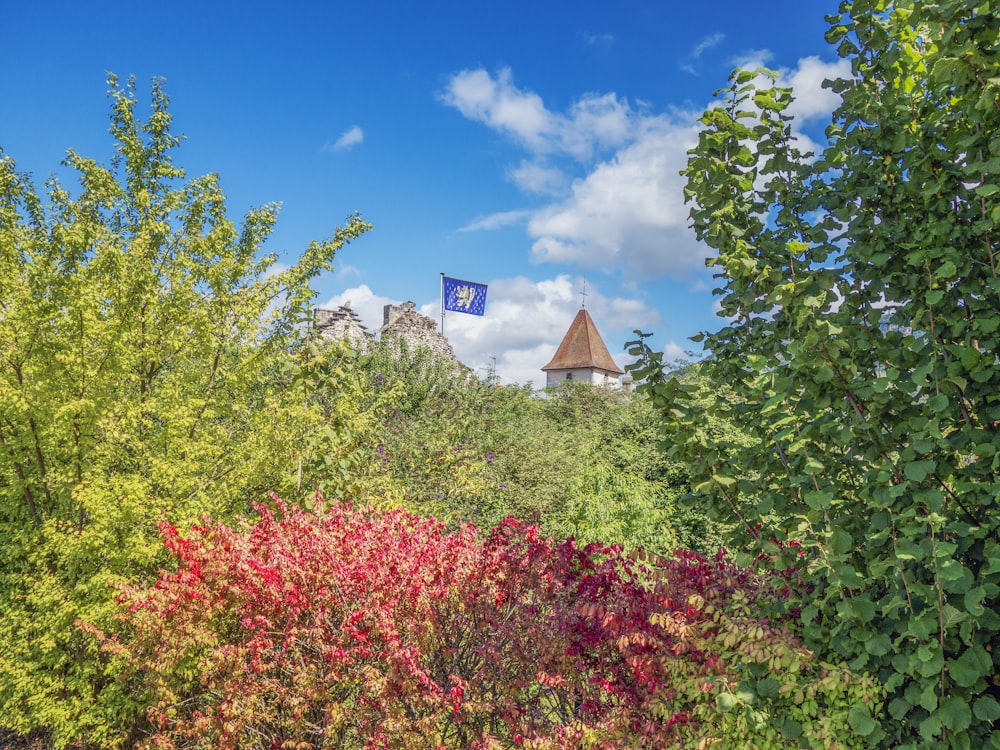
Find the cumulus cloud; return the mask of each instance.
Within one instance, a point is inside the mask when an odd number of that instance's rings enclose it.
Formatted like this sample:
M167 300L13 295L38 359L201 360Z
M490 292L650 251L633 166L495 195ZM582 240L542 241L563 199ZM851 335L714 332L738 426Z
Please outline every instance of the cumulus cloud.
M840 96L831 90L822 87L824 80L833 80L851 77L851 63L845 59L838 59L835 63L824 62L814 56L801 59L796 68L782 71L783 77L792 88L795 100L788 110L800 124L828 117L840 103Z
M495 369L502 382L533 383L538 387L544 386L544 375L540 368L550 361L581 304L582 279L560 274L554 278L536 281L523 277L493 280L489 282L487 315L482 317L448 313L445 324L445 332L459 359L483 376L493 365L492 358L496 358ZM661 322L658 312L640 299L606 296L594 284L587 284L587 306L614 356L615 342L606 338L609 331L654 325ZM422 306L420 312L436 319L440 305L434 300ZM621 365L626 362L619 354L616 358Z
M530 157L507 169L507 175L525 193L545 199L525 223L533 261L559 263L618 272L627 283L667 276L692 282L710 250L696 240L688 226L689 206L684 204L680 172L687 164L687 152L697 141L699 111L651 113L646 105L634 107L614 93L584 95L563 112L551 111L537 93L516 86L509 68L494 75L482 69L463 71L452 76L440 99L466 116L512 138ZM814 152L817 146L801 129L827 115L837 106L837 96L822 86L822 80L850 74L844 61L828 63L809 56L792 68L779 70L779 85L791 85L795 95L796 134L801 149ZM469 223L466 230L495 228L510 219L513 212L502 212ZM766 50L751 50L736 61L750 68L765 65L772 55ZM714 34L699 41L692 53L695 58L723 40Z
M564 171L536 160L532 161L524 160L519 165L508 170L508 176L520 189L528 193L540 195L558 195L563 193L569 181Z
M503 68L496 78L483 69L463 71L453 76L441 96L445 103L457 109L466 118L481 122L520 141L526 147L535 151L545 151L554 129L553 117L545 107L540 96L531 92L522 92L513 85L511 71Z
M758 49L754 50L747 50L732 57L729 61L730 68L743 68L750 69L767 66L768 62L773 58L773 54L770 50L764 49Z
M684 347L671 340L666 342L663 349L664 361L668 363L671 363L688 358L688 352Z
M581 266L621 271L627 279L666 275L687 279L693 270L702 266L708 248L696 242L688 227L688 209L683 202L681 169L686 165L686 151L696 143L697 129L693 116L678 119L662 118L647 121L644 133L609 160L596 165L586 177L575 182L570 197L537 211L528 224L528 235L533 238L532 255L536 262L570 262Z
M363 142L364 138L364 133L361 127L355 125L343 133L335 142L325 144L322 150L327 153L331 153L349 149Z
M548 111L539 95L516 87L510 69L504 67L495 77L483 69L462 71L452 76L440 97L444 103L456 109L468 119L481 122L510 137L535 154L567 154L582 160L591 158L596 148L618 147L628 139L632 119L628 104L613 93L602 95L586 94L573 104L568 115Z
M344 264L337 266L335 277L337 281L343 281L351 277L362 277L362 270L356 266L348 264Z
M373 333L377 333L383 321L384 306L388 304L397 304L401 301L375 294L365 283L358 286L350 288L330 298L317 306L324 309L336 309L341 306L348 306L357 313L363 324Z

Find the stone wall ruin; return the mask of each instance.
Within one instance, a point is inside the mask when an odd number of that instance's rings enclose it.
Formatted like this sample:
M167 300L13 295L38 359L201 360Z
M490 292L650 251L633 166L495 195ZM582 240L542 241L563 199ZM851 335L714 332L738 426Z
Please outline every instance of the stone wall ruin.
M380 339L398 351L400 343L404 341L411 352L426 348L440 358L459 363L449 342L439 331L435 321L417 312L413 301L408 301L398 305L385 305L383 312L383 324L378 333ZM352 347L361 352L367 351L370 343L376 338L362 323L349 302L335 310L315 308L313 312L314 325L322 337L338 341L347 340Z

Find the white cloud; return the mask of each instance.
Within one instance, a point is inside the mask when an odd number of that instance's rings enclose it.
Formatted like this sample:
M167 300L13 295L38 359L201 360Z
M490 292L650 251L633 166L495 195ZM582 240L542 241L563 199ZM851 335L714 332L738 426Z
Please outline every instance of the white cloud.
M750 70L761 67L766 67L769 61L773 58L773 54L770 50L764 49L747 50L731 58L729 62L731 68L744 68Z
M704 37L696 44L689 55L686 63L681 65L681 69L693 75L700 75L696 65L704 52L718 45L725 39L725 35L721 33L716 33L711 35Z
M361 277L363 274L361 269L356 266L348 264L345 264L337 266L335 277L337 281L343 281L351 277Z
M445 333L459 359L483 376L493 365L491 358L496 357L496 372L503 383L532 383L541 388L545 379L541 369L550 360L580 307L582 280L562 273L554 278L535 282L523 276L489 281L487 314L482 317L451 313L445 319ZM606 336L608 331L655 325L661 322L658 312L639 299L604 296L597 287L587 284L587 307L602 334ZM440 309L437 300L421 306L422 313L437 320ZM610 350L615 351L614 342L604 339Z
M516 167L509 170L508 174L512 181L522 190L529 193L541 195L558 195L563 193L569 181L567 175L560 169L546 165L538 161L530 161L524 160Z
M608 33L582 33L581 37L585 44L589 46L602 47L609 47L613 45L616 40L615 35Z
M663 350L664 362L671 363L688 358L688 352L684 347L672 340L665 343Z
M546 109L539 95L529 92L521 92L513 85L511 71L503 68L495 79L484 69L463 71L453 76L441 98L447 104L457 109L467 118L484 123L497 130L513 136L534 152L545 150L554 128L551 115Z
M688 227L688 207L683 203L681 170L686 164L686 151L696 143L697 129L692 115L675 121L665 118L647 119L645 132L608 161L600 163L584 178L573 184L571 197L539 210L528 224L528 235L535 239L531 252L535 261L571 262L582 266L621 271L627 279L663 275L688 278L696 268L701 268L708 249L696 242Z
M566 154L582 160L590 159L596 149L620 146L627 141L631 131L632 118L628 103L612 93L602 95L586 94L573 104L567 116L549 111L537 93L520 90L514 85L510 69L504 68L494 77L484 69L466 70L452 76L440 97L443 102L453 107L469 119L481 122L513 138L534 154Z
M725 39L725 35L721 33L716 33L701 39L694 48L691 53L691 58L698 59L706 51L718 45Z
M823 62L817 57L808 57L800 60L795 69L782 71L783 77L792 88L795 99L789 108L789 112L800 123L821 118L827 118L840 103L840 95L822 87L823 81L851 77L851 62L842 58L832 63Z
M515 224L526 220L530 216L530 212L525 210L511 210L513 211L500 212L476 218L458 230L459 232L486 231L494 230Z
M359 286L350 288L332 297L325 302L316 306L325 309L336 309L341 306L350 306L358 315L362 322L370 332L375 333L381 328L384 317L384 306L388 304L399 304L399 300L377 295L364 283Z
M633 121L628 102L619 99L613 92L605 95L588 94L573 104L567 117L561 117L556 120L559 126L558 137L562 150L578 158L589 158L596 147L613 147L626 143L631 135Z
M324 144L322 151L326 153L331 153L346 150L363 142L364 138L364 132L361 127L355 125L346 131L333 143Z
M689 206L684 203L682 170L699 131L696 112L673 111L666 114L651 114L648 105L633 107L615 94L585 94L563 114L548 110L540 95L515 87L510 69L501 70L495 77L483 69L462 71L451 78L441 99L466 116L514 139L531 157L508 169L508 176L526 193L551 198L532 212L526 226L534 262L554 262L618 272L627 283L665 276L691 281L710 250L696 241L689 227ZM791 111L796 115L795 132L800 149L816 152L817 146L801 128L831 112L837 106L837 95L822 88L822 80L850 74L845 62L826 63L813 56L801 59L794 68L779 70L779 85L792 85L796 99ZM465 229L486 229L524 218L520 212L502 212L472 221ZM765 65L772 55L766 49L746 52L737 62L750 68ZM700 41L694 48L695 57L723 41L715 34Z

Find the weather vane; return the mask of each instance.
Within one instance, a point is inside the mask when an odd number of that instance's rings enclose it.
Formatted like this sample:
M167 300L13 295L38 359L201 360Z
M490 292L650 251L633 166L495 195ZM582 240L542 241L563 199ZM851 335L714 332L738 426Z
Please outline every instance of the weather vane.
M586 303L586 298L587 294L586 287L586 276L583 279L583 289L581 293L581 307L585 309Z

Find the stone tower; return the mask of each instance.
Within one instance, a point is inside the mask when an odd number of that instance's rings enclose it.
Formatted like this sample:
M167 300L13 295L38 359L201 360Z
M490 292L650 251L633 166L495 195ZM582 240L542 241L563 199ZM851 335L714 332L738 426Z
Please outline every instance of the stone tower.
M564 337L553 358L542 370L546 375L546 387L553 387L562 382L573 380L599 385L616 385L618 377L625 373L613 360L591 317L584 307L577 314Z

